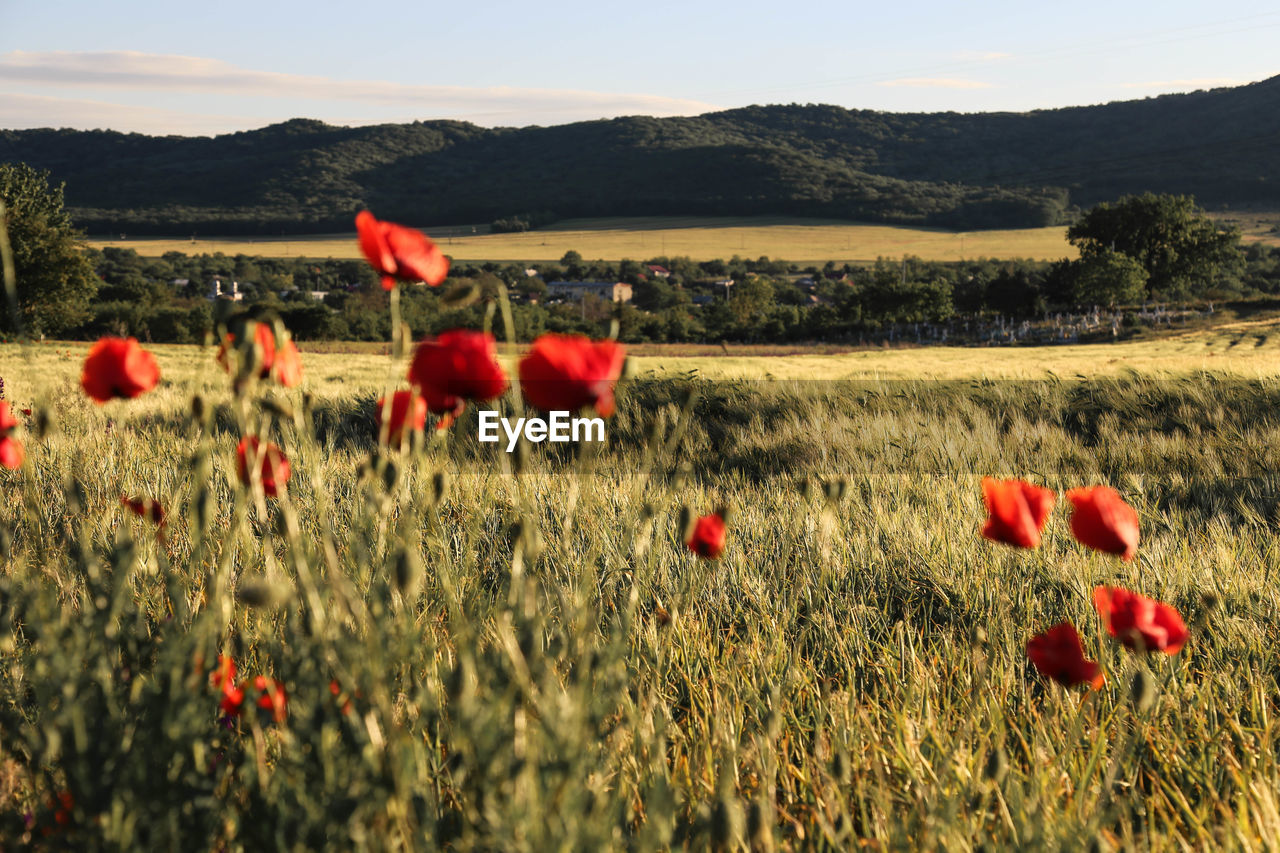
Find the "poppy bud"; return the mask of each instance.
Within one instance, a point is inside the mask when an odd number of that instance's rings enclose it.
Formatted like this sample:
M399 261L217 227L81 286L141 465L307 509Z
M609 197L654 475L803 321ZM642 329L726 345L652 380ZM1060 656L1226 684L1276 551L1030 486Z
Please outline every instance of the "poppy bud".
M433 475L432 482L432 496L434 505L442 502L447 496L450 483L450 477L447 471L439 471Z
M277 417L283 420L293 420L295 416L292 408L271 398L264 398L260 401L262 407Z
M205 529L209 526L214 510L214 497L211 489L207 487L202 487L197 495L195 502L197 523L200 529Z
M384 464L382 470L382 476L384 485L387 491L391 491L395 486L399 479L400 470L393 460L387 459Z
M445 307L453 309L465 308L477 302L481 298L482 292L478 284L473 281L469 282L463 281L449 288L440 298L441 304Z
M421 564L414 551L404 551L398 555L395 565L395 579L396 587L402 596L410 596L415 593L421 573Z
M824 492L827 502L832 504L837 503L843 500L847 492L848 484L844 478L840 478L833 480L824 482Z
M77 479L72 478L68 481L64 487L64 491L68 512L77 513L83 510L87 502L87 495L81 482Z
M983 769L983 778L996 784L1000 784L1008 773L1009 766L1007 756L1002 746L997 746L989 751Z
M1141 666L1136 669L1130 682L1129 691L1130 701L1139 713L1145 713L1153 706L1158 696L1158 688L1152 675L1146 668Z
M520 440L516 445L514 452L510 454L513 473L518 474L522 473L528 466L530 459L530 451L528 442L524 440Z
M236 593L236 600L247 607L274 610L287 602L291 596L289 591L283 585L270 583L260 580L253 580L239 584Z
M52 413L46 408L42 407L35 413L35 421L34 434L38 441L53 432L56 425L55 419Z
M742 834L743 816L741 807L730 792L719 797L712 811L710 825L713 850L731 850L737 847Z
M513 523L511 530L511 539L513 548L522 547L526 560L535 560L543 551L543 542L539 528L533 524L527 524L523 520Z
M747 827L748 843L752 851L772 851L774 846L768 805L758 799L754 799L749 806L747 817Z
M848 759L843 750L837 750L832 759L831 774L842 785L847 785L851 774Z
M694 524L696 519L690 507L686 506L681 506L678 523L678 527L680 539L683 543L689 541L693 533Z

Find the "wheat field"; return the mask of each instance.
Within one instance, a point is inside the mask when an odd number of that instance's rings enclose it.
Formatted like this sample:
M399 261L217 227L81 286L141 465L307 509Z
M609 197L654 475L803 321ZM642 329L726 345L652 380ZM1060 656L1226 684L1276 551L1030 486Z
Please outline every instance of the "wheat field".
M926 260L951 261L982 258L1055 260L1076 255L1075 249L1066 242L1064 227L958 232L938 229L850 223L842 221L783 218L704 218L652 217L578 220L568 220L532 232L488 235L486 226L456 226L424 229L457 261L556 261L572 249L588 260L644 259L661 256L687 256L695 260L728 259L735 255L754 259L761 256L821 264L828 260L864 262L913 254ZM218 252L273 257L360 258L354 232L350 234L260 238L169 238L90 239L90 246L130 248L145 256L157 257L169 251L194 254Z
M377 448L373 401L403 380L405 362L386 355L306 352L300 389L255 385L237 394L207 348L155 346L162 384L136 400L94 405L78 389L84 344L0 345L0 373L28 457L0 481L0 846L63 849L369 850L1250 849L1280 846L1280 664L1276 586L1280 391L1272 327L1244 325L1143 343L1033 349L932 349L778 357L635 358L602 446L523 445L512 455L475 441L475 410L405 452ZM1113 485L1140 514L1142 545L1131 564L1073 541L1065 508L1053 510L1040 548L1024 552L982 539L982 476L1022 477L1058 490L1095 482ZM1123 585L1177 606L1192 634L1178 655L1134 655L1105 635L1089 600L1094 584ZM1069 618L1107 677L1102 689L1064 689L1038 675L1024 653L1029 636ZM211 676L220 654L277 685L288 704L223 718ZM293 465L287 490L274 499L236 478L235 443L249 433L278 441ZM681 517L724 507L729 545L719 561L699 561L681 542ZM168 511L164 530L121 507L122 495L152 497Z

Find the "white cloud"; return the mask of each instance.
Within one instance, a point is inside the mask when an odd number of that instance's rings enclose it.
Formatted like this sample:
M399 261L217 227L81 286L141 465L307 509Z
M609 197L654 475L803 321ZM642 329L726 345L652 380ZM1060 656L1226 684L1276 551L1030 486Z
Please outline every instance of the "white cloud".
M960 60L967 62L994 62L1009 59L1013 57L1011 53L996 51L984 51L964 50L956 53L955 57Z
M187 112L154 107L123 104L92 100L12 93L0 93L0 127L14 129L50 127L84 129L115 129L159 135L208 135L260 127L272 121L259 116L238 116Z
M622 115L691 115L718 109L714 104L647 94L509 87L468 87L409 84L372 80L349 80L246 69L217 59L123 51L93 52L38 52L14 51L0 56L0 80L12 85L105 90L124 95L147 91L178 94L230 95L242 98L350 102L383 112L391 111L407 120L429 118L466 118L485 124L549 124ZM141 116L137 108L120 106L118 117ZM363 118L357 122L394 120L389 118Z
M980 89L991 88L992 84L986 82L953 78L900 78L898 79L879 82L875 85L890 87L946 88L955 89Z

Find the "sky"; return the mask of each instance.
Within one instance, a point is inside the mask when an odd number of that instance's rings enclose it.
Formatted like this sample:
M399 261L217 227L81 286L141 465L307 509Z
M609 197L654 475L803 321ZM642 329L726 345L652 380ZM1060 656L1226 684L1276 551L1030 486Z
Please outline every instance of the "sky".
M0 0L0 130L38 127L103 128L152 134L209 135L251 129L301 116L346 125L450 118L487 126L551 125L625 115L689 115L754 104L818 103L888 111L1015 111L1089 104L1249 83L1280 75L1280 7L1271 2L1202 3L1036 2L782 2L681 0L640 3L574 0L453 2L390 0L345 4L227 0L199 4L153 0Z

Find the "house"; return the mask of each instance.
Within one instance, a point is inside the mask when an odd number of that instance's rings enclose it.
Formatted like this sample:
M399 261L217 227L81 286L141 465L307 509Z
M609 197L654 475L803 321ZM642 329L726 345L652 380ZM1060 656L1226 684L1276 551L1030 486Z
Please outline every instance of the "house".
M189 279L185 278L175 278L170 281L171 286L178 288L185 288L189 283Z
M670 276L669 270L659 265L651 264L646 267L654 277L666 279Z
M632 298L632 288L629 284L618 282L585 281L581 282L555 281L547 283L547 295L548 299L563 298L573 301L580 301L587 293L608 301L619 302L630 302Z
M229 290L224 292L221 279L215 279L212 286L212 289L208 297L211 301L215 301L219 299L227 299L233 301L242 301L244 297L243 293L239 291L239 286L237 281L230 281Z

